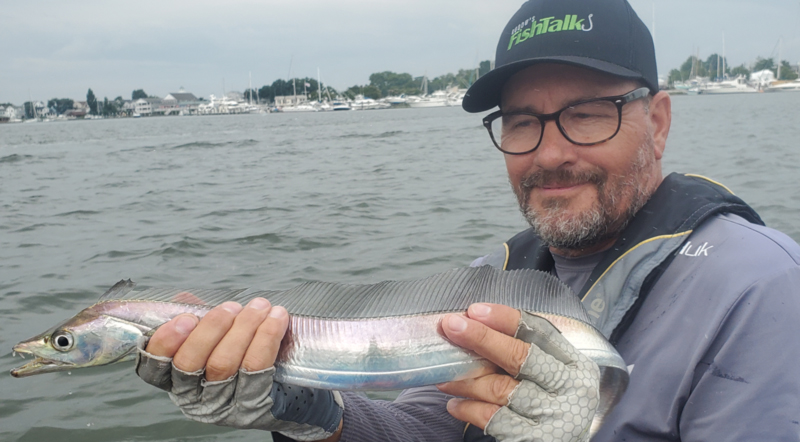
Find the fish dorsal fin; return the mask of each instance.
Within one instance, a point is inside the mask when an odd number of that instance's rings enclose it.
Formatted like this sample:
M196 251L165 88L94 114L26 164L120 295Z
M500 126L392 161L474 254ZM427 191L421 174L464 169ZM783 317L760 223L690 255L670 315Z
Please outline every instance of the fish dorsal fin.
M99 301L104 301L114 299L122 299L125 295L131 291L136 284L129 279L125 280L121 280L114 285L110 288L104 293L100 296Z
M285 291L271 290L261 290L257 291L249 291L242 293L232 300L244 305L246 304L256 297L260 297L264 298L268 300L272 300L280 297Z
M397 281L386 281L375 284L359 285L316 282L309 282L289 290L278 292L263 292L257 295L266 297L275 305L285 306L292 315L342 319L360 319L464 311L474 302L496 303L528 311L561 315L591 323L578 297L554 276L540 271L530 270L504 271L485 266L484 267L456 269L419 280Z
M127 281L121 281L101 296L100 301L123 300L141 300L214 306L230 300L236 300L237 296L246 291L248 289L198 289L176 288L150 288L142 290L132 290L134 283Z

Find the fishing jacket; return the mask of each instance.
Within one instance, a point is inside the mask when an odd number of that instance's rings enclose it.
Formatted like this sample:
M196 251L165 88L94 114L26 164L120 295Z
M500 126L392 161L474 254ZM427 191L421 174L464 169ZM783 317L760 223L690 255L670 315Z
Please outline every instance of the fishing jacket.
M578 295L592 320L595 327L614 343L627 328L650 290L695 229L712 216L723 213L736 214L754 224L765 225L755 211L723 185L703 177L692 175L681 175L673 173L666 178L649 201L635 216L611 249L607 251ZM520 233L505 243L504 270L533 269L551 272L554 266L554 260L548 248L532 229Z
M575 288L596 327L610 338L628 366L630 380L627 391L613 411L607 415L593 442L632 441L775 440L800 442L800 377L795 374L800 358L796 342L800 326L800 246L784 234L765 227L756 212L720 184L701 177L675 174L667 176L649 202L636 214L613 247L605 252L583 287ZM458 421L446 412L446 402L452 398L432 386L405 390L395 401L370 400L354 393L342 392L345 404L342 442L367 441L491 441L481 430ZM509 240L499 252L480 258L474 265L490 264L503 269L532 268L552 272L554 265L553 256L530 229Z

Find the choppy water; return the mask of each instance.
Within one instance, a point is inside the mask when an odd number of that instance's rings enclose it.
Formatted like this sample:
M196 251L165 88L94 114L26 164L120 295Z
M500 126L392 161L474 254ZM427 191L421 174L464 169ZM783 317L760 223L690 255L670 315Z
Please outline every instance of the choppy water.
M122 277L146 285L287 288L308 280L363 282L421 277L466 264L525 227L507 184L502 155L492 148L477 116L450 108L337 113L139 119L0 125L0 398L0 440L41 441L203 440L265 440L261 432L228 430L186 421L163 394L138 381L129 364L21 379L4 374L22 360L10 357L11 346L94 303L99 294ZM768 223L800 241L800 162L799 93L673 98L674 119L664 169L703 174L724 182L760 212Z

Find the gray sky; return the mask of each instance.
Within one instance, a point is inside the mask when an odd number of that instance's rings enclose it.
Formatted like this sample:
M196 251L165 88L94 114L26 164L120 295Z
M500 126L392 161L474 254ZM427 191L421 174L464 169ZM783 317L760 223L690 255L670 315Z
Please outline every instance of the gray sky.
M199 96L218 95L225 89L243 91L248 85L248 72L252 72L253 86L259 87L290 74L315 78L320 67L323 81L338 89L368 82L370 73L388 70L432 77L472 66L479 60L492 59L501 30L522 2L518 0L261 0L190 0L142 0L124 2L111 0L31 1L0 0L0 27L2 34L0 65L0 102L21 103L29 99L69 98L85 100L88 87L100 98L130 97L132 90L143 88L148 94L163 96L182 87ZM699 46L701 58L722 50L723 31L726 39L726 52L731 66L754 61L757 56L778 56L777 41L783 36L782 56L793 64L800 60L800 0L629 0L644 22L652 26L654 7L656 19L656 45L660 75L678 66Z

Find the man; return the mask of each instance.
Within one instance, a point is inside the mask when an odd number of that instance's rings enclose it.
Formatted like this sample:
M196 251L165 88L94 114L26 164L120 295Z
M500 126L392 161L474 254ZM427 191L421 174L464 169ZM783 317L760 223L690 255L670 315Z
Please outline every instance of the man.
M764 227L756 212L721 185L700 177L681 175L662 176L661 163L671 122L670 96L658 90L654 50L650 34L625 0L532 0L523 5L506 27L497 48L497 68L474 84L464 101L466 111L481 112L500 107L483 120L495 145L504 155L511 184L531 228L510 239L500 250L474 262L509 269L532 268L553 272L579 295L595 326L611 340L629 365L629 389L592 441L641 440L800 440L800 381L793 370L800 365L800 353L792 343L800 331L800 247L784 235ZM466 319L453 315L443 320L443 331L452 342L480 353L503 369L474 379L405 391L395 402L371 401L356 394L314 391L288 395L271 379L271 367L288 320L286 311L259 299L244 307L228 302L199 320L182 315L159 329L142 353L137 369L142 378L165 389L188 416L204 422L279 432L296 440L541 440L587 440L588 423L575 416L595 413L590 389L553 388L547 379L568 379L584 361L547 325L528 315L497 305L472 305ZM578 404L572 414L553 405L566 402ZM530 361L547 360L549 369ZM575 428L558 431L574 420Z

